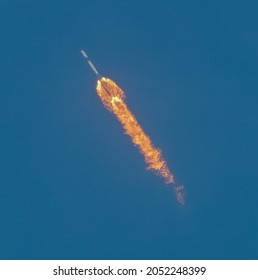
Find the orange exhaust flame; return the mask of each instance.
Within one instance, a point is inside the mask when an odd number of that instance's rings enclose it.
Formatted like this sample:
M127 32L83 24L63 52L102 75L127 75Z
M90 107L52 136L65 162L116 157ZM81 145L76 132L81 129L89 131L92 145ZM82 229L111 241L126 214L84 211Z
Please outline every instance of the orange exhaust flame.
M104 105L108 110L115 114L117 118L123 126L125 133L130 136L134 145L139 148L140 153L144 156L145 161L148 165L148 169L152 170L164 179L167 184L174 183L174 177L169 170L167 164L163 158L160 150L155 148L151 142L150 138L145 134L143 130L138 123L134 116L127 107L124 101L125 95L121 88L117 86L115 82L107 78L103 77L97 81L97 86L96 90ZM182 192L183 186L177 186L173 188L179 202L182 204L184 203L184 198Z

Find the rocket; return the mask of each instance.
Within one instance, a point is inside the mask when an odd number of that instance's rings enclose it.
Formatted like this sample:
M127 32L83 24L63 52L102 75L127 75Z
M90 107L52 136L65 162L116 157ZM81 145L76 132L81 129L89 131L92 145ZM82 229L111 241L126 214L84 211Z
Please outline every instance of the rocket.
M82 56L86 59L88 64L91 69L95 74L97 77L97 78L101 78L101 76L97 70L94 65L89 59L87 55L84 50L79 51L81 52Z

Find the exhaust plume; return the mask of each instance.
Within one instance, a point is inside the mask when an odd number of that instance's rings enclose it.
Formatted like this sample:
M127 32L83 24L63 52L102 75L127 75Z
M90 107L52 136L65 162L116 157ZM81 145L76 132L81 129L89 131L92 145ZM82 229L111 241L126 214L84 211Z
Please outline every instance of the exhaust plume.
M167 184L174 184L174 190L178 201L182 204L184 204L184 197L182 192L183 186L175 185L174 177L171 173L162 155L161 150L154 147L148 135L146 135L134 116L130 111L127 106L125 102L125 95L123 91L116 83L111 80L107 78L102 77L98 79L96 89L99 96L105 107L115 115L121 124L126 134L130 136L134 145L138 148L140 152L143 156L147 165L147 169L151 170L164 179Z

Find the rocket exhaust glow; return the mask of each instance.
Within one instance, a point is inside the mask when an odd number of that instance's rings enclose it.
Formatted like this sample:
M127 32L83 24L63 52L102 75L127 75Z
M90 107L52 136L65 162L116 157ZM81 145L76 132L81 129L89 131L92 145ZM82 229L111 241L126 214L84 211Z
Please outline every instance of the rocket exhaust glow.
M174 177L171 173L162 155L161 150L154 147L148 135L146 135L134 116L130 111L127 106L125 102L125 95L123 91L116 83L109 79L101 76L100 75L84 51L82 49L81 53L86 59L90 67L95 74L98 78L96 90L99 96L105 107L115 115L121 124L126 134L130 136L134 145L138 148L140 152L143 156L147 165L148 165L147 169L151 169L158 175L164 179L167 184L173 184L175 193L178 201L182 204L184 204L183 186L177 185L175 184Z

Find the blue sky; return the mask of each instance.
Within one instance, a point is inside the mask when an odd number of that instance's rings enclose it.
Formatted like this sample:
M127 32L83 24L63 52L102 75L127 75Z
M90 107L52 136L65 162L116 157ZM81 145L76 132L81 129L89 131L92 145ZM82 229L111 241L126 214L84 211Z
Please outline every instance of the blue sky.
M1 167L0 186L0 259L258 259L258 254L258 171L257 153L258 131L258 89L257 76L258 72L257 1L216 1L6 1L0 2L1 59L0 94L0 163ZM168 164L177 181L185 185L186 206L179 206L171 189L167 188L159 177L147 171L142 157L125 134L114 116L104 109L95 91L96 79L79 53L82 48L87 52L102 75L111 78L126 92L128 105L156 147L161 148Z

